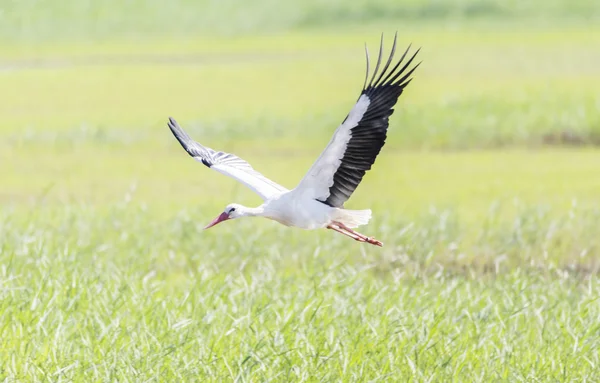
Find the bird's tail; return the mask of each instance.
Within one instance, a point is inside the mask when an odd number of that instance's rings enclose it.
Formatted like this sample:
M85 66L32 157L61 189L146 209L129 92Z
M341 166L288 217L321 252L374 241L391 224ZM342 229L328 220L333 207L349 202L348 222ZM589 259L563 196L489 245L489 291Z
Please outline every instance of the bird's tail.
M336 220L342 223L350 228L355 228L360 226L365 225L370 221L371 217L371 210L355 210L337 209L337 214Z

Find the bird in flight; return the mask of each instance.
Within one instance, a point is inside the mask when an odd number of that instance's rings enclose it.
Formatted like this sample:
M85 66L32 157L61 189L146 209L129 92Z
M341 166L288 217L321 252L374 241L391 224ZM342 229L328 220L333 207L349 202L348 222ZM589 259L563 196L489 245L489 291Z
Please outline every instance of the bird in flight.
M274 220L284 225L306 229L327 228L338 232L356 240L378 246L384 246L379 240L359 233L353 229L368 223L371 217L371 210L349 210L344 208L344 204L356 189L366 172L370 170L385 142L390 118L397 100L411 80L410 76L420 64L411 65L419 50L406 60L410 45L395 65L391 66L396 48L397 33L389 57L378 76L383 54L383 34L381 40L378 59L370 81L369 53L365 45L366 61L366 74L362 91L356 103L342 123L337 128L327 146L297 186L289 190L269 179L257 171L246 161L232 154L205 147L192 139L173 118L169 118L168 126L176 138L189 155L207 167L237 180L258 194L265 201L262 205L252 208L233 203L228 205L221 214L204 228L207 229L227 220L245 217L261 216Z

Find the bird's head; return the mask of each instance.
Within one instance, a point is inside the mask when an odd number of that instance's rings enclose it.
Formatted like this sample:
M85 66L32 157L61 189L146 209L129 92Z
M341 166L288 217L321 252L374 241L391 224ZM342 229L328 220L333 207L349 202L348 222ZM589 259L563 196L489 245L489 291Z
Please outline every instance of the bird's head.
M204 229L210 228L220 223L230 219L240 218L240 217L244 216L244 206L237 204L233 203L228 205L227 205L223 212L210 223Z

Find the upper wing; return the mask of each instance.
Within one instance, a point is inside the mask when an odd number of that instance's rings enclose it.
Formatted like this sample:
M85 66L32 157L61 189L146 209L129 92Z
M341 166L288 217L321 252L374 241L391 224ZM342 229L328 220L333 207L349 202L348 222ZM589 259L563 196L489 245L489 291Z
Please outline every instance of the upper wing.
M404 89L411 82L410 76L420 63L407 70L419 50L399 69L411 46L406 50L396 65L388 72L389 67L395 53L397 34L396 34L390 56L380 75L375 80L382 59L383 43L383 34L380 47L378 60L373 74L368 84L369 70L369 55L366 47L367 67L365 81L360 97L342 124L338 127L328 145L296 188L299 191L332 207L342 207L361 181L366 171L370 169L385 142L390 116L393 112L393 108Z
M235 179L247 186L259 195L265 200L276 194L287 191L287 189L267 178L252 168L250 164L244 160L232 154L214 150L203 146L191 139L188 134L184 131L174 119L170 117L168 125L174 135L183 147L192 157L206 166L219 172Z

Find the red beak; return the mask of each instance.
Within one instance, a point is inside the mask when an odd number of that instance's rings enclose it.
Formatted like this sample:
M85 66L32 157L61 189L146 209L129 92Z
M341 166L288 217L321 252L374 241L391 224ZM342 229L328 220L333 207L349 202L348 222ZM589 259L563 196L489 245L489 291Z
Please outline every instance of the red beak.
M230 219L228 214L224 212L223 212L209 224L204 228L205 230L214 226L221 222L225 221L229 219Z

